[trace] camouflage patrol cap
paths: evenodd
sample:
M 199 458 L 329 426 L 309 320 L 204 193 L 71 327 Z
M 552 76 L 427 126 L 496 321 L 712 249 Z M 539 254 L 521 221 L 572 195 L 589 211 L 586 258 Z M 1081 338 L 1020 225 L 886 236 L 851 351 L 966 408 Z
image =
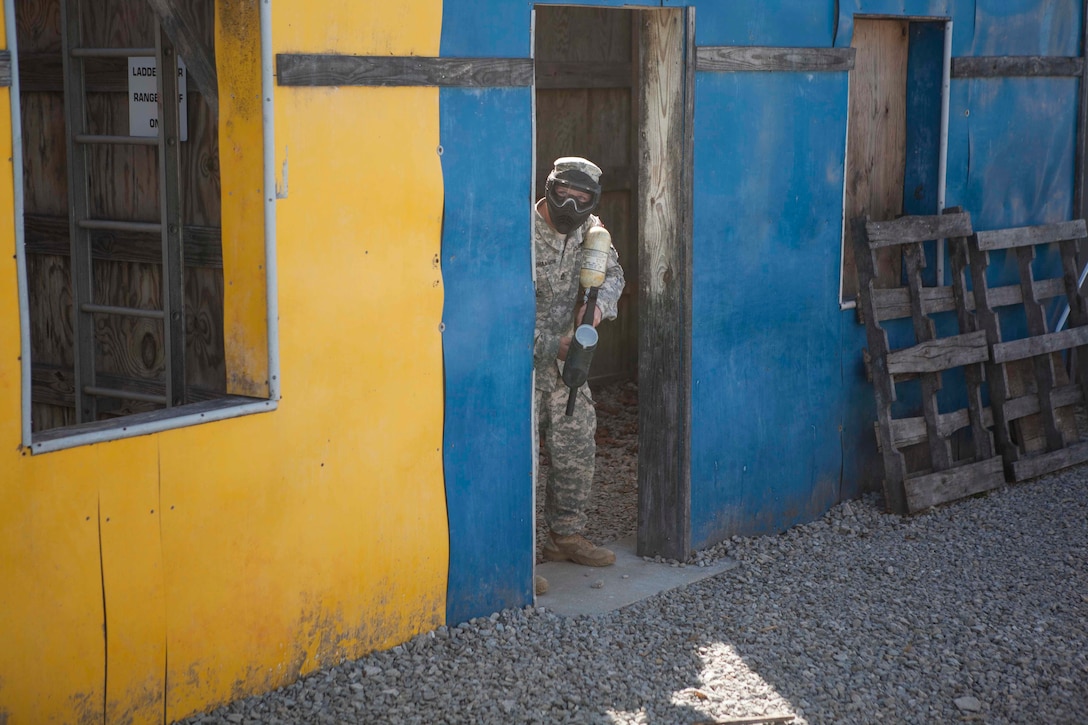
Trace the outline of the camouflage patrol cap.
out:
M 597 165 L 582 157 L 569 156 L 556 159 L 554 163 L 554 173 L 558 174 L 567 171 L 579 171 L 590 177 L 595 183 L 599 183 L 600 178 L 602 171 Z

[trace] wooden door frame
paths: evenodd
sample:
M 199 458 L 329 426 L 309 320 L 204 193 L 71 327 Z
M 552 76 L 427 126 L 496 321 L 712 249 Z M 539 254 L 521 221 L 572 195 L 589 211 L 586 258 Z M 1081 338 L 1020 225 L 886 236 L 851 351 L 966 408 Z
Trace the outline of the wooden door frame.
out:
M 634 11 L 639 14 L 640 111 L 637 197 L 639 225 L 639 429 L 637 554 L 685 561 L 691 552 L 690 465 L 693 196 L 693 133 L 695 56 L 694 7 Z

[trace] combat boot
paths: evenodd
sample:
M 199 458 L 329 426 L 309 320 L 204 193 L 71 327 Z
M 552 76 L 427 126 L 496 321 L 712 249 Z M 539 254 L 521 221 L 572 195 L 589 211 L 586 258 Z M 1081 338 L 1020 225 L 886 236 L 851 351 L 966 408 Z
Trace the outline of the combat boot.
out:
M 568 561 L 587 566 L 600 567 L 612 565 L 615 561 L 615 554 L 610 550 L 603 547 L 597 546 L 579 534 L 561 536 L 552 532 L 544 542 L 542 550 L 543 558 L 548 561 Z

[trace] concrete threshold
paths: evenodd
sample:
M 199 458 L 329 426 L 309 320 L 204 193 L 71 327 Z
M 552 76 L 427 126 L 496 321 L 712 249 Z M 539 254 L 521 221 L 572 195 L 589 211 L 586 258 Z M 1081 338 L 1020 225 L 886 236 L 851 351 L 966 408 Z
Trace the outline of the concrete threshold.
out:
M 564 616 L 589 615 L 600 615 L 640 601 L 661 592 L 684 586 L 735 568 L 739 563 L 727 557 L 703 567 L 690 565 L 682 567 L 648 561 L 636 555 L 636 537 L 632 536 L 606 545 L 616 553 L 616 563 L 608 567 L 586 567 L 567 562 L 547 562 L 536 565 L 536 574 L 545 577 L 549 583 L 548 592 L 536 598 L 536 605 Z

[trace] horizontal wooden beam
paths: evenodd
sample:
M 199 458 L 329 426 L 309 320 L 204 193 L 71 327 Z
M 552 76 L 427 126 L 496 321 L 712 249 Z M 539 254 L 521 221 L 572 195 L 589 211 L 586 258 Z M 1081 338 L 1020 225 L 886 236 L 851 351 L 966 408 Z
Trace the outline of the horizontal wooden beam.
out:
M 1054 451 L 1019 460 L 1011 464 L 1014 481 L 1022 481 L 1064 468 L 1088 461 L 1088 443 L 1080 443 Z
M 534 67 L 532 58 L 456 58 L 405 56 L 361 56 L 330 54 L 276 54 L 277 82 L 279 86 L 364 86 L 397 87 L 439 86 L 450 87 L 497 87 L 532 86 L 534 79 Z
M 62 59 L 59 53 L 19 53 L 19 75 L 20 91 L 24 93 L 41 92 L 63 93 L 63 74 Z M 123 58 L 92 58 L 84 58 L 84 79 L 86 91 L 90 93 L 128 93 L 128 79 L 127 60 Z M 190 96 L 202 96 L 202 90 L 195 82 L 187 86 L 187 91 Z
M 1080 240 L 1088 236 L 1084 219 L 1041 225 L 977 232 L 978 248 L 986 251 L 1044 244 L 1062 241 Z
M 938 215 L 922 216 L 906 216 L 890 221 L 870 221 L 865 224 L 870 248 L 875 249 L 902 244 L 948 238 L 969 236 L 972 232 L 970 213 L 961 212 Z
M 943 371 L 952 368 L 986 361 L 989 357 L 986 334 L 983 329 L 974 332 L 928 341 L 890 353 L 887 358 L 887 372 L 893 375 L 933 373 Z
M 952 59 L 951 78 L 1052 77 L 1082 77 L 1084 62 L 1080 57 L 1037 56 L 989 56 L 987 57 L 958 57 Z
M 623 88 L 632 86 L 632 65 L 628 62 L 537 61 L 535 68 L 535 81 L 537 90 L 597 88 Z
M 993 362 L 999 364 L 1064 350 L 1088 344 L 1088 326 L 1067 329 L 1062 331 L 995 344 L 993 351 Z
M 33 363 L 31 367 L 31 398 L 33 403 L 70 407 L 75 406 L 75 387 L 73 371 L 71 367 L 39 363 Z M 143 379 L 107 373 L 99 372 L 95 375 L 99 386 L 124 390 L 147 395 L 164 395 L 166 385 L 161 381 Z M 224 397 L 222 393 L 198 387 L 189 387 L 186 392 L 192 403 Z
M 872 296 L 878 322 L 894 319 L 908 318 L 912 316 L 910 289 L 905 286 L 886 289 L 872 289 Z M 947 286 L 939 287 L 923 287 L 921 297 L 922 313 L 928 315 L 955 310 L 956 304 L 952 287 Z M 991 308 L 1020 304 L 1024 301 L 1022 287 L 1018 284 L 986 289 L 987 299 Z M 1034 282 L 1035 299 L 1042 300 L 1066 295 L 1065 281 L 1061 278 L 1048 278 Z M 976 309 L 974 295 L 968 295 L 965 301 L 966 307 L 970 312 Z
M 1003 408 L 1006 422 L 1032 415 L 1041 412 L 1041 407 L 1038 395 L 1033 393 L 1006 400 Z M 1082 402 L 1083 398 L 1082 390 L 1080 384 L 1073 384 L 1053 388 L 1050 397 L 1051 404 L 1055 410 Z
M 0 87 L 10 87 L 12 83 L 12 63 L 11 52 L 8 50 L 0 50 Z
M 93 260 L 162 264 L 161 236 L 119 231 L 90 230 L 92 253 Z M 26 214 L 24 218 L 25 250 L 27 254 L 47 254 L 61 256 L 70 256 L 69 223 L 68 218 L 44 215 Z M 182 237 L 186 267 L 222 268 L 221 229 L 217 227 L 187 225 L 182 227 Z
M 913 514 L 939 504 L 963 498 L 978 493 L 1002 487 L 1005 483 L 1002 458 L 997 456 L 986 460 L 961 466 L 947 470 L 909 478 L 904 481 L 904 487 L 908 511 Z
M 893 419 L 890 426 L 894 446 L 898 449 L 908 446 L 928 442 L 928 432 L 926 420 L 922 416 L 906 418 Z M 965 408 L 952 412 L 938 415 L 937 426 L 938 433 L 941 438 L 949 438 L 954 432 L 970 425 L 969 410 Z M 985 427 L 989 427 L 994 423 L 991 407 L 984 407 L 982 411 L 982 422 Z M 878 422 L 873 426 L 879 426 Z
M 853 70 L 855 60 L 855 48 L 758 47 L 752 46 L 702 46 L 696 48 L 696 71 L 723 72 L 754 71 L 765 72 L 840 72 Z

